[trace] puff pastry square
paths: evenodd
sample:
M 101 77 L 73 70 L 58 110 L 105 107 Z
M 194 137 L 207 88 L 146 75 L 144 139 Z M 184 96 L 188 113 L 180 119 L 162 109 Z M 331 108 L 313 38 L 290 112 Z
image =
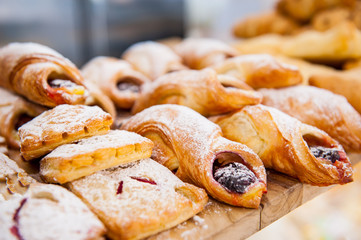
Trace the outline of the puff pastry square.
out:
M 24 159 L 28 161 L 42 156 L 48 153 L 60 145 L 73 142 L 82 138 L 108 132 L 113 121 L 111 116 L 96 106 L 72 105 L 67 105 L 63 104 L 56 107 L 43 113 L 31 121 L 19 128 L 19 132 L 21 149 L 21 153 Z
M 141 239 L 174 226 L 184 221 L 193 216 L 202 210 L 207 202 L 208 198 L 204 190 L 181 181 L 169 170 L 151 159 L 146 159 L 131 163 L 114 168 L 101 171 L 75 181 L 68 183 L 67 186 L 86 203 L 98 216 L 106 226 L 108 230 L 108 236 L 112 239 Z
M 94 136 L 88 138 L 82 139 L 75 143 L 67 144 L 60 146 L 43 158 L 40 162 L 40 174 L 47 182 L 58 183 L 63 183 L 77 179 L 81 177 L 89 175 L 97 171 L 105 169 L 133 161 L 150 157 L 152 152 L 153 144 L 150 140 L 135 133 L 118 130 L 113 130 L 104 135 Z

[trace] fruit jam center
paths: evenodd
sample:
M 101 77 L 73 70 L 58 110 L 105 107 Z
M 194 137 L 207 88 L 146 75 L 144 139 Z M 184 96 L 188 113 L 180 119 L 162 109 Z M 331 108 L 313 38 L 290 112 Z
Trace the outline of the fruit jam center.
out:
M 242 164 L 237 162 L 232 162 L 220 167 L 215 166 L 214 175 L 214 179 L 229 191 L 239 193 L 241 194 L 246 192 L 247 187 L 256 181 L 256 177 L 255 174 Z
M 340 156 L 337 149 L 327 148 L 319 146 L 317 147 L 310 147 L 310 150 L 313 155 L 317 158 L 321 158 L 329 160 L 333 163 L 340 159 Z

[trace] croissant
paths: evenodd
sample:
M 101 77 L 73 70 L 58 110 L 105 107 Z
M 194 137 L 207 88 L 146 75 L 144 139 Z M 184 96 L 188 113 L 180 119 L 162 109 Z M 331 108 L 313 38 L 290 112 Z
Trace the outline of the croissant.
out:
M 336 95 L 329 91 L 310 86 L 297 86 L 281 89 L 261 89 L 260 92 L 264 96 L 262 104 L 276 108 L 296 118 L 302 122 L 316 127 L 328 133 L 333 138 L 339 142 L 347 151 L 361 151 L 361 116 L 347 101 L 343 96 Z
M 19 94 L 36 103 L 50 107 L 65 103 L 70 104 L 84 104 L 89 93 L 84 86 L 82 76 L 76 67 L 68 60 L 55 51 L 45 46 L 34 43 L 12 43 L 0 49 L 0 86 Z
M 24 124 L 40 114 L 46 110 L 46 109 L 38 105 L 31 103 L 27 101 L 21 97 L 13 94 L 9 92 L 2 88 L 0 88 L 0 135 L 4 137 L 8 146 L 12 148 L 19 149 L 20 147 L 20 139 L 18 133 L 18 129 Z
M 298 84 L 302 82 L 302 76 L 300 72 L 297 67 L 292 65 L 280 62 L 273 57 L 269 55 L 265 54 L 252 54 L 248 55 L 243 55 L 225 60 L 225 61 L 213 67 L 218 74 L 224 74 L 232 76 L 244 82 L 253 88 L 275 88 L 288 86 Z
M 196 112 L 186 107 L 177 105 L 166 104 L 151 107 L 137 114 L 124 123 L 121 128 L 126 130 L 135 132 L 152 140 L 155 146 L 152 154 L 152 158 L 174 172 L 182 180 L 206 189 L 209 194 L 220 201 L 233 205 L 254 208 L 259 206 L 262 194 L 266 191 L 266 177 L 265 170 L 259 157 L 245 145 L 230 141 L 222 137 L 222 133 L 219 127 Z
M 171 72 L 186 69 L 182 62 L 181 58 L 176 54 L 167 46 L 160 43 L 149 41 L 137 43 L 128 48 L 122 56 L 123 59 L 132 64 L 135 69 L 136 70 L 142 73 L 150 79 L 153 80 L 169 72 Z
M 169 103 L 174 104 L 184 105 L 193 109 L 205 116 L 223 113 L 238 109 L 247 104 L 255 104 L 260 103 L 262 95 L 245 87 L 243 83 L 239 83 L 232 78 L 223 76 L 218 76 L 214 70 L 210 69 L 203 70 L 185 70 L 167 74 L 150 83 L 146 83 L 142 86 L 141 93 L 139 97 L 132 108 L 132 112 L 136 113 L 150 106 Z
M 182 58 L 184 63 L 190 68 L 195 69 L 202 69 L 209 66 L 222 62 L 226 59 L 232 57 L 239 55 L 237 51 L 228 45 L 221 41 L 213 39 L 201 38 L 189 38 L 184 40 L 179 44 L 175 48 L 176 53 Z
M 97 85 L 103 93 L 110 97 L 118 108 L 128 109 L 131 108 L 135 101 L 138 97 L 141 85 L 146 82 L 150 81 L 149 79 L 139 72 L 135 71 L 131 65 L 126 61 L 111 57 L 96 57 L 86 64 L 82 69 L 82 71 L 85 81 L 90 81 Z
M 260 105 L 247 106 L 236 112 L 227 115 L 214 117 L 211 120 L 218 124 L 222 129 L 224 136 L 229 139 L 235 141 L 245 144 L 257 153 L 262 160 L 266 168 L 271 168 L 288 175 L 297 178 L 302 182 L 320 186 L 326 186 L 332 184 L 344 184 L 353 181 L 352 177 L 353 171 L 349 160 L 341 145 L 323 131 L 309 125 L 302 123 L 296 119 L 285 114 L 276 109 Z

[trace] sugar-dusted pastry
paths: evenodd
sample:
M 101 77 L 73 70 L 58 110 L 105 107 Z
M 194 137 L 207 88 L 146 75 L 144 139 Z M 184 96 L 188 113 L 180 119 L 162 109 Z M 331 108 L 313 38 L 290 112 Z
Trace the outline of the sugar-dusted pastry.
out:
M 112 130 L 105 134 L 82 139 L 77 142 L 63 145 L 58 147 L 43 158 L 40 162 L 40 175 L 48 182 L 62 184 L 94 173 L 94 172 L 137 160 L 151 157 L 153 145 L 152 141 L 137 134 L 132 132 L 117 130 Z
M 244 82 L 253 88 L 275 88 L 288 86 L 298 84 L 302 82 L 302 75 L 296 66 L 280 62 L 270 55 L 266 54 L 250 54 L 248 55 L 243 55 L 225 60 L 225 61 L 213 67 L 218 74 L 223 74 L 232 76 Z
M 18 129 L 24 124 L 40 114 L 46 110 L 46 109 L 35 104 L 31 103 L 19 96 L 15 95 L 8 91 L 0 87 L 0 135 L 4 137 L 8 146 L 12 148 L 19 149 L 20 147 L 20 143 L 18 133 Z
M 233 27 L 233 35 L 237 37 L 244 38 L 250 38 L 269 33 L 272 33 L 284 35 L 289 35 L 296 32 L 300 28 L 300 24 L 299 24 L 291 18 L 283 15 L 276 11 L 270 11 L 272 12 L 267 12 L 255 15 L 250 16 L 237 22 Z
M 343 96 L 338 95 L 326 90 L 310 86 L 297 86 L 293 87 L 278 89 L 261 89 L 260 91 L 263 96 L 262 104 L 276 108 L 296 118 L 302 122 L 316 127 L 326 132 L 343 146 L 347 151 L 356 151 L 361 152 L 361 116 L 347 101 Z
M 136 70 L 142 73 L 150 79 L 153 80 L 167 73 L 180 70 L 187 69 L 182 63 L 182 59 L 171 49 L 165 45 L 156 42 L 148 41 L 137 43 L 129 47 L 122 56 L 123 59 L 132 64 L 135 69 Z
M 262 195 L 266 190 L 266 177 L 265 170 L 259 157 L 250 149 L 242 144 L 234 142 L 222 137 L 222 133 L 219 127 L 196 112 L 186 107 L 177 105 L 167 104 L 150 107 L 137 114 L 124 123 L 121 128 L 126 130 L 133 131 L 152 140 L 155 146 L 151 157 L 172 171 L 182 180 L 196 185 L 205 189 L 214 198 L 226 203 L 237 206 L 242 206 L 252 208 L 257 208 L 260 203 Z
M 207 195 L 204 190 L 183 182 L 178 179 L 173 173 L 161 165 L 151 159 L 146 159 L 123 165 L 118 167 L 100 171 L 91 175 L 69 183 L 68 187 L 85 202 L 106 226 L 108 230 L 107 234 L 110 239 L 142 239 L 156 233 L 172 227 L 192 217 L 203 209 L 208 199 Z
M 87 239 L 100 239 L 105 232 L 105 227 L 99 220 L 88 208 L 85 204 L 72 193 L 60 186 L 47 184 L 32 183 L 27 191 L 23 196 L 17 195 L 6 201 L 0 201 L 0 230 L 2 239 L 17 240 L 21 239 L 32 240 L 40 240 L 57 239 L 61 240 L 72 239 L 76 239 L 80 240 Z
M 25 160 L 31 160 L 42 156 L 48 153 L 57 147 L 64 144 L 74 142 L 80 139 L 91 136 L 108 132 L 113 121 L 111 116 L 96 106 L 74 105 L 68 105 L 64 104 L 56 107 L 43 113 L 26 124 L 19 128 L 19 132 L 21 147 L 21 154 Z
M 245 89 L 244 84 L 234 81 L 230 81 L 229 77 L 218 76 L 214 70 L 210 69 L 202 70 L 185 70 L 167 74 L 152 82 L 143 85 L 140 95 L 132 109 L 132 113 L 136 113 L 150 106 L 169 103 L 183 105 L 189 107 L 206 116 L 223 113 L 238 109 L 247 104 L 256 104 L 261 102 L 262 95 L 250 89 Z
M 144 83 L 150 81 L 148 78 L 139 72 L 135 71 L 131 65 L 126 61 L 111 57 L 96 57 L 86 64 L 82 69 L 82 71 L 85 81 L 90 81 L 96 84 L 101 90 L 105 94 L 110 97 L 117 107 L 125 109 L 131 108 L 138 97 L 140 90 L 140 86 Z
M 223 42 L 219 40 L 206 38 L 189 38 L 184 40 L 179 44 L 175 48 L 176 52 L 182 58 L 185 65 L 192 69 L 202 69 L 209 66 L 222 62 L 226 59 L 238 55 L 238 52 L 230 46 Z
M 228 139 L 242 143 L 254 150 L 261 158 L 266 168 L 271 168 L 291 176 L 297 178 L 302 182 L 320 186 L 325 186 L 333 184 L 344 184 L 353 181 L 352 177 L 353 171 L 349 160 L 341 145 L 323 131 L 309 125 L 302 123 L 296 119 L 274 108 L 268 107 L 261 105 L 256 105 L 252 106 L 247 106 L 240 110 L 230 114 L 212 118 L 222 129 L 224 136 Z
M 361 114 L 361 94 L 360 96 L 361 90 L 361 68 L 359 67 L 345 71 L 338 71 L 336 70 L 325 73 L 313 74 L 309 80 L 309 84 L 313 86 L 326 89 L 331 91 L 337 94 L 343 95 L 354 108 Z
M 0 153 L 2 153 L 6 155 L 8 154 L 8 150 L 6 141 L 4 137 L 0 136 Z
M 34 43 L 12 43 L 5 46 L 0 49 L 0 86 L 19 94 L 36 103 L 50 107 L 53 107 L 60 104 L 83 104 L 88 96 L 88 92 L 83 84 L 83 79 L 79 71 L 76 66 L 57 52 L 45 46 Z

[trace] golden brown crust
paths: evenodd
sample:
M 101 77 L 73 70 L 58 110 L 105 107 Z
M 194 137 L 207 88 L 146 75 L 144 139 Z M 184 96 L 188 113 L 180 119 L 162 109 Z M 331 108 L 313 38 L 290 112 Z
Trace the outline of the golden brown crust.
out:
M 20 149 L 20 139 L 18 135 L 18 128 L 23 124 L 45 111 L 46 109 L 38 105 L 31 103 L 27 101 L 21 97 L 13 94 L 9 92 L 2 88 L 0 88 L 0 135 L 5 137 L 7 145 L 12 148 L 16 149 Z
M 183 105 L 189 107 L 206 116 L 228 112 L 239 108 L 247 104 L 256 104 L 261 102 L 261 94 L 247 88 L 245 91 L 243 86 L 235 81 L 233 85 L 227 86 L 230 82 L 228 79 L 218 76 L 214 70 L 210 69 L 198 70 L 185 70 L 167 74 L 159 78 L 153 82 L 147 83 L 142 86 L 141 94 L 133 107 L 132 112 L 136 113 L 150 106 L 169 103 Z M 222 86 L 222 80 L 226 80 L 226 87 Z
M 244 145 L 230 141 L 222 137 L 222 133 L 219 127 L 189 108 L 183 106 L 166 104 L 151 107 L 137 114 L 124 123 L 121 128 L 126 130 L 133 131 L 152 140 L 155 144 L 155 146 L 152 157 L 157 161 L 175 172 L 180 179 L 194 184 L 205 189 L 210 195 L 219 200 L 235 206 L 241 206 L 255 208 L 259 206 L 262 195 L 266 190 L 266 177 L 264 168 L 260 160 L 256 154 Z M 230 156 L 229 162 L 239 162 L 243 164 L 256 175 L 257 180 L 248 187 L 247 191 L 242 194 L 226 190 L 227 189 L 214 179 L 213 173 L 215 161 L 221 160 L 222 156 Z
M 260 105 L 247 106 L 237 112 L 211 119 L 221 126 L 224 136 L 232 140 L 246 144 L 258 154 L 267 168 L 271 168 L 297 178 L 302 182 L 308 183 L 313 185 L 324 186 L 332 184 L 344 184 L 352 181 L 352 169 L 351 164 L 344 151 L 341 145 L 322 131 L 309 125 L 303 124 L 299 121 L 273 108 Z M 311 152 L 309 147 L 320 146 L 337 150 L 341 158 L 334 163 L 325 159 L 315 157 Z
M 53 107 L 60 104 L 83 104 L 86 100 L 87 92 L 83 85 L 83 79 L 79 71 L 75 65 L 55 51 L 39 44 L 31 43 L 12 43 L 0 49 L 0 86 L 12 91 L 25 97 L 32 101 L 45 106 Z M 55 88 L 51 87 L 49 83 L 49 79 L 63 79 L 73 83 L 75 87 L 69 88 L 65 87 Z
M 299 29 L 300 25 L 295 21 L 293 19 L 283 15 L 276 11 L 270 11 L 272 12 L 267 12 L 251 16 L 248 17 L 242 20 L 237 22 L 233 27 L 233 35 L 237 37 L 244 38 L 250 38 L 269 33 L 273 33 L 283 35 L 289 35 L 293 33 Z
M 276 108 L 296 118 L 302 122 L 316 127 L 326 132 L 337 141 L 348 151 L 361 151 L 361 116 L 347 101 L 344 97 L 332 93 L 332 92 L 314 87 L 308 86 L 296 86 L 277 90 L 269 89 L 261 89 L 260 91 L 264 97 L 262 103 L 265 105 Z
M 182 62 L 181 58 L 176 54 L 168 47 L 160 43 L 149 41 L 137 43 L 129 47 L 122 56 L 123 59 L 132 64 L 135 69 L 136 70 L 142 73 L 150 79 L 153 80 L 169 72 L 181 70 L 186 69 Z
M 213 67 L 218 74 L 224 74 L 232 76 L 244 82 L 253 88 L 273 88 L 284 87 L 302 83 L 302 76 L 297 67 L 292 65 L 280 62 L 270 55 L 264 54 L 251 54 L 249 55 L 243 55 L 225 60 L 225 61 Z
M 85 202 L 94 211 L 107 227 L 108 231 L 107 235 L 112 239 L 142 239 L 156 233 L 172 227 L 190 218 L 202 210 L 207 202 L 208 198 L 204 190 L 187 183 L 183 183 L 166 168 L 151 159 L 144 159 L 137 162 L 118 166 L 120 167 L 104 170 L 72 182 L 68 184 L 69 188 Z
M 356 8 L 339 7 L 330 9 L 327 9 L 318 13 L 312 18 L 311 25 L 313 29 L 320 31 L 324 31 L 329 29 L 341 23 L 341 22 L 345 22 L 349 21 L 353 23 L 357 26 L 358 29 L 361 29 L 361 3 L 359 3 Z
M 153 144 L 149 139 L 142 137 L 137 134 L 131 132 L 116 130 L 112 130 L 103 135 L 95 136 L 82 139 L 75 143 L 71 144 L 65 144 L 56 148 L 50 153 L 43 158 L 40 162 L 40 175 L 48 182 L 62 184 L 91 174 L 95 172 L 141 159 L 150 157 L 152 152 Z
M 111 57 L 96 57 L 87 63 L 82 69 L 82 71 L 85 81 L 89 81 L 97 85 L 104 94 L 110 97 L 115 104 L 118 108 L 128 109 L 132 107 L 139 94 L 140 87 L 143 83 L 151 81 L 149 79 L 139 72 L 135 71 L 131 65 L 126 61 Z M 126 85 L 121 89 L 117 86 L 122 83 Z
M 21 145 L 21 154 L 25 160 L 31 160 L 42 156 L 63 144 L 72 142 L 87 137 L 108 132 L 113 121 L 111 116 L 96 106 L 74 105 L 60 105 L 52 109 L 43 113 L 26 124 L 19 129 L 19 133 Z
M 192 69 L 202 69 L 224 61 L 225 59 L 239 55 L 238 52 L 230 46 L 223 42 L 218 40 L 205 38 L 189 38 L 184 40 L 179 44 L 175 48 L 178 55 L 182 58 L 185 65 Z

